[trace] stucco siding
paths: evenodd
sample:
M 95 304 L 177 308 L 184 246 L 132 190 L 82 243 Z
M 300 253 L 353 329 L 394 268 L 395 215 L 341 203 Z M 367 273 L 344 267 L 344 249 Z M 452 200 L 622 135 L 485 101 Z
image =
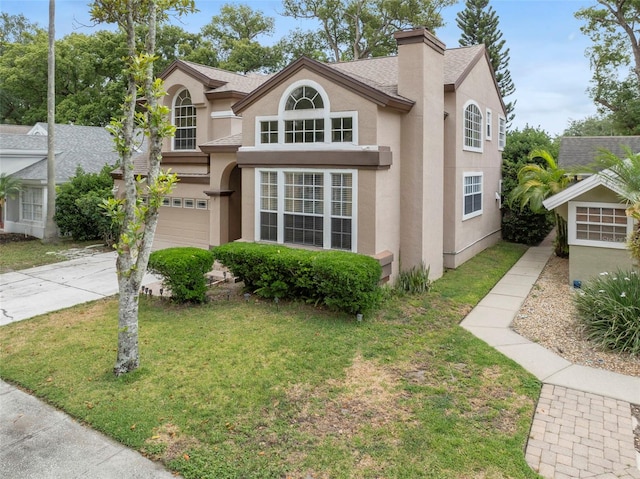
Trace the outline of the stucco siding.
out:
M 444 222 L 444 263 L 446 268 L 456 268 L 482 250 L 496 243 L 501 237 L 501 223 L 500 202 L 495 198 L 498 192 L 501 175 L 501 153 L 498 147 L 498 133 L 499 117 L 504 115 L 501 103 L 493 84 L 491 73 L 487 63 L 481 59 L 454 93 L 447 93 L 445 103 L 449 115 L 445 121 L 445 150 L 446 154 L 444 178 L 445 189 Z M 482 152 L 464 150 L 464 108 L 470 102 L 474 102 L 478 107 L 482 115 Z M 464 174 L 482 174 L 482 214 L 464 220 Z M 486 122 L 488 109 L 491 113 L 491 139 L 488 139 Z
M 575 280 L 583 283 L 595 277 L 602 272 L 613 272 L 618 269 L 627 270 L 631 269 L 634 264 L 628 249 L 614 249 L 573 245 L 570 249 L 569 266 L 569 284 L 573 285 Z

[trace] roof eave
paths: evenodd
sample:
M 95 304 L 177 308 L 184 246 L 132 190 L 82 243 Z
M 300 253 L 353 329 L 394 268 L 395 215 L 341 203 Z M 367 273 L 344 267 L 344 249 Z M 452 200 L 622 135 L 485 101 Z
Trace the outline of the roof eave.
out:
M 158 77 L 164 80 L 172 73 L 177 70 L 182 70 L 187 74 L 200 82 L 205 86 L 213 89 L 218 88 L 226 84 L 227 82 L 214 79 L 200 72 L 184 61 L 178 60 L 174 60 Z
M 546 209 L 550 211 L 567 202 L 599 186 L 604 186 L 619 195 L 623 195 L 623 192 L 616 183 L 612 181 L 603 174 L 595 174 L 586 179 L 572 185 L 560 192 L 544 200 L 543 204 Z

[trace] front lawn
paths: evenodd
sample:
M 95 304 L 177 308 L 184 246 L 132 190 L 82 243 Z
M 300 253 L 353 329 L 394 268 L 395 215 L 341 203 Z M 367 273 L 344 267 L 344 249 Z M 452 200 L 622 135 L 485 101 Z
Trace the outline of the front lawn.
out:
M 295 304 L 247 301 L 240 295 L 219 294 L 216 300 L 204 306 L 178 307 L 155 298 L 142 298 L 140 313 L 141 369 L 118 379 L 112 375 L 117 337 L 117 302 L 112 298 L 0 327 L 0 376 L 25 388 L 91 426 L 167 465 L 187 478 L 473 478 L 538 478 L 526 463 L 523 452 L 539 388 L 538 382 L 521 368 L 458 326 L 464 315 L 518 259 L 525 249 L 503 242 L 435 283 L 434 291 L 424 296 L 391 297 L 377 316 L 358 322 L 353 318 Z

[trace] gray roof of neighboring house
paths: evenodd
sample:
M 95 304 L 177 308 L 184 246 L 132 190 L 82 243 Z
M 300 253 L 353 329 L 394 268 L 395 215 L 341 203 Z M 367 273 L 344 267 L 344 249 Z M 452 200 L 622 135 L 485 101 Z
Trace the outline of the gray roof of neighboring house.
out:
M 118 155 L 114 150 L 114 143 L 111 135 L 104 127 L 83 126 L 60 124 L 56 124 L 54 129 L 56 157 L 55 167 L 56 173 L 56 183 L 65 182 L 75 175 L 77 167 L 81 167 L 86 173 L 98 173 L 106 164 L 115 165 L 118 160 Z M 47 135 L 9 134 L 0 134 L 0 149 L 39 150 L 43 150 L 43 159 L 11 175 L 24 180 L 47 180 L 47 143 L 48 139 Z M 35 125 L 47 130 L 47 123 L 39 123 Z
M 605 136 L 583 137 L 574 137 L 566 136 L 561 138 L 558 159 L 558 164 L 564 168 L 569 168 L 586 166 L 590 166 L 595 160 L 603 149 L 611 152 L 617 156 L 626 156 L 623 147 L 628 147 L 635 153 L 640 153 L 640 136 Z

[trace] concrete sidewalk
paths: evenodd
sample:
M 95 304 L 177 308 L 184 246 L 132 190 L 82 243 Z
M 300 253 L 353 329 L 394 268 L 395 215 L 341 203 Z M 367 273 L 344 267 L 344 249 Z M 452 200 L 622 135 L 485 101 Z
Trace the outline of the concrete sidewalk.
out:
M 467 316 L 460 325 L 519 364 L 538 378 L 543 384 L 527 446 L 526 457 L 529 464 L 545 478 L 579 478 L 586 477 L 640 479 L 640 456 L 634 449 L 633 421 L 631 413 L 631 404 L 640 404 L 640 378 L 574 364 L 516 333 L 509 327 L 552 253 L 551 246 L 531 247 L 482 301 Z

